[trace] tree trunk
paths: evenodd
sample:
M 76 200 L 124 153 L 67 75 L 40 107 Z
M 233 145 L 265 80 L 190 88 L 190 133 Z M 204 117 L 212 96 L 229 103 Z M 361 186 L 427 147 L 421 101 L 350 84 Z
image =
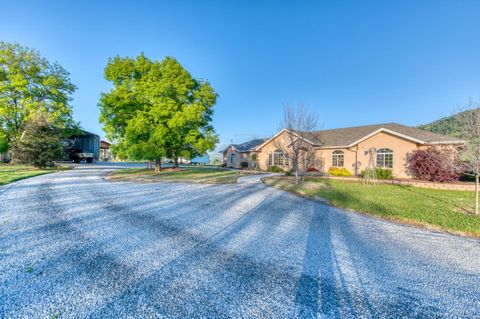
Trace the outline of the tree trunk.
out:
M 179 166 L 179 161 L 178 157 L 175 156 L 173 160 L 174 160 L 174 168 L 178 168 Z
M 475 214 L 478 215 L 479 213 L 479 177 L 478 172 L 475 176 Z
M 299 172 L 298 157 L 294 157 L 294 161 L 293 166 L 295 167 L 293 167 L 295 175 L 295 183 L 296 185 L 299 184 Z
M 161 159 L 156 159 L 155 164 L 155 172 L 157 172 L 157 173 L 161 171 Z

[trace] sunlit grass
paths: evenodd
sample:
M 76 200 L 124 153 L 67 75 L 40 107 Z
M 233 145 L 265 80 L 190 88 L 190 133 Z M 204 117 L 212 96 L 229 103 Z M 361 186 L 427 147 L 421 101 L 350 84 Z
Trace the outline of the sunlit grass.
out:
M 0 163 L 0 186 L 19 180 L 31 177 L 38 175 L 49 173 L 57 171 L 57 169 L 39 169 L 29 165 L 14 165 Z
M 398 221 L 459 233 L 463 233 L 480 237 L 480 216 L 473 216 L 474 193 L 467 191 L 429 189 L 410 186 L 387 184 L 380 184 L 376 186 L 364 186 L 359 182 L 332 180 L 315 178 L 306 180 L 303 184 L 296 186 L 290 181 L 279 179 L 270 178 L 265 180 L 266 184 L 308 197 L 320 197 L 328 200 L 332 205 L 357 211 L 371 214 Z
M 245 174 L 240 171 L 217 168 L 193 168 L 182 168 L 176 171 L 175 170 L 167 169 L 157 173 L 152 169 L 124 169 L 113 172 L 109 174 L 108 179 L 116 181 L 129 181 L 152 182 L 182 182 L 197 183 L 218 184 L 235 183 L 238 177 Z

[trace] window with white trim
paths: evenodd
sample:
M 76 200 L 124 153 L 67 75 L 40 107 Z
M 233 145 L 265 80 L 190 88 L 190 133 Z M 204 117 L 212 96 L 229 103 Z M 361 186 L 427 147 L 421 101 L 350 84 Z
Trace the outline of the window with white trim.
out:
M 275 150 L 274 152 L 269 154 L 268 161 L 268 165 L 271 166 L 288 166 L 289 164 L 288 157 L 280 150 Z
M 235 156 L 236 154 L 235 153 L 231 153 L 230 156 L 230 163 L 233 164 L 234 164 L 235 160 Z
M 377 151 L 376 166 L 382 168 L 389 168 L 389 169 L 393 168 L 393 150 L 386 148 L 382 148 Z
M 279 150 L 276 150 L 274 153 L 274 161 L 273 159 L 274 165 L 280 166 L 283 165 L 283 152 Z
M 340 150 L 335 150 L 337 151 L 332 152 L 332 166 L 337 167 L 343 167 L 344 165 L 344 152 Z

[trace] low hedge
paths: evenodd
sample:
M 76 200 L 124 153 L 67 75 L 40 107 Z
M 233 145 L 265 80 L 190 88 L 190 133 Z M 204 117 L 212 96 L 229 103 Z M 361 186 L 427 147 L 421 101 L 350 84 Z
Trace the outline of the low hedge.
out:
M 284 171 L 281 167 L 277 166 L 269 166 L 267 170 L 269 172 L 279 173 L 283 173 Z
M 376 167 L 378 168 L 375 168 L 375 174 L 377 179 L 382 180 L 390 180 L 394 178 L 393 175 L 393 171 L 390 169 L 380 168 Z M 366 170 L 362 170 L 360 174 L 363 178 L 365 176 Z

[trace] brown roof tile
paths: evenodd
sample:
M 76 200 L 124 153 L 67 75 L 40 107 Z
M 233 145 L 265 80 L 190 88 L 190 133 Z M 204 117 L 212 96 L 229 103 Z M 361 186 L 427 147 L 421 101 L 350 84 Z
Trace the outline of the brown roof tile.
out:
M 395 132 L 426 143 L 436 143 L 455 142 L 459 143 L 464 142 L 456 138 L 438 134 L 424 130 L 395 123 L 385 123 L 383 124 L 379 124 L 336 129 L 322 130 L 320 133 L 323 147 L 342 146 L 347 146 L 371 134 L 380 129 L 387 129 Z

